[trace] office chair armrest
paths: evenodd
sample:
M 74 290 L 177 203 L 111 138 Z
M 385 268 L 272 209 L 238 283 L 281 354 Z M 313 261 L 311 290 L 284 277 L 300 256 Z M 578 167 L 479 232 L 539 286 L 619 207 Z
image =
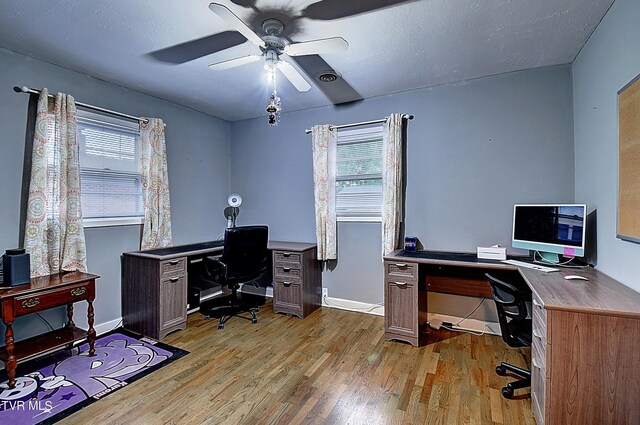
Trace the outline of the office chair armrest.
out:
M 225 263 L 221 261 L 219 257 L 205 257 L 203 261 L 206 273 L 212 280 L 217 281 L 225 278 L 226 272 L 227 267 Z

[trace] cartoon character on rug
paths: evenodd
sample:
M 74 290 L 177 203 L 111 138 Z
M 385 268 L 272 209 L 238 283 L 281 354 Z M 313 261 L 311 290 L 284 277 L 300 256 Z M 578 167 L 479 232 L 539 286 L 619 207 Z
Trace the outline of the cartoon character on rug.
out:
M 6 381 L 0 385 L 0 422 L 4 423 L 7 415 L 12 416 L 32 411 L 34 420 L 37 416 L 50 416 L 88 398 L 98 398 L 116 389 L 126 385 L 126 380 L 146 368 L 154 366 L 171 357 L 172 353 L 120 334 L 113 334 L 105 337 L 95 347 L 96 356 L 89 357 L 86 345 L 83 352 L 63 359 L 33 372 L 16 378 L 16 388 L 9 389 Z M 37 420 L 45 419 L 41 417 Z
M 131 344 L 126 339 L 116 339 L 103 346 L 95 346 L 96 356 L 90 357 L 86 351 L 77 356 L 66 359 L 56 365 L 53 370 L 54 375 L 69 380 L 81 389 L 89 397 L 97 396 L 106 390 L 116 387 L 127 378 L 144 368 L 153 366 L 165 360 L 168 356 L 159 354 L 152 348 L 138 342 Z

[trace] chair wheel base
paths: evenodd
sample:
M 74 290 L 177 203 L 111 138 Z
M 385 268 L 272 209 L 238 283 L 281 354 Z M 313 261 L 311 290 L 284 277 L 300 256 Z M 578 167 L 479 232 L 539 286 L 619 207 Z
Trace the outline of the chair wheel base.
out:
M 514 394 L 514 390 L 511 388 L 507 387 L 503 387 L 501 391 L 504 398 L 510 399 L 512 398 Z

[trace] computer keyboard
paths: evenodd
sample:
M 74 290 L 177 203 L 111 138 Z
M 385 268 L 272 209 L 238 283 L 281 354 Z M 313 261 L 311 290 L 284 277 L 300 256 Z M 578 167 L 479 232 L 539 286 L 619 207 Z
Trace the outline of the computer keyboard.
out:
M 523 267 L 537 270 L 545 273 L 559 271 L 559 269 L 550 267 L 543 266 L 526 262 L 515 260 L 503 260 L 501 262 L 519 267 Z

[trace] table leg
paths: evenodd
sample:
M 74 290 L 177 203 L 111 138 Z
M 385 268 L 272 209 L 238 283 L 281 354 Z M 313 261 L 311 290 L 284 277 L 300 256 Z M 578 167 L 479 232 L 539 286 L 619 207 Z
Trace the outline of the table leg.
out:
M 67 303 L 67 314 L 68 320 L 66 326 L 67 328 L 71 328 L 75 327 L 75 324 L 73 320 L 73 311 L 74 313 L 73 303 L 69 303 L 68 305 Z
M 95 356 L 95 350 L 94 346 L 96 337 L 96 333 L 94 327 L 93 328 L 94 322 L 94 313 L 93 300 L 87 299 L 88 305 L 87 315 L 88 319 L 88 334 L 89 352 L 89 356 Z
M 12 327 L 12 322 L 10 323 L 5 323 L 6 327 L 5 336 L 6 351 L 7 355 L 7 360 L 5 365 L 8 379 L 8 387 L 11 389 L 15 388 L 16 382 L 15 378 L 16 372 L 17 362 L 14 353 L 14 333 Z

